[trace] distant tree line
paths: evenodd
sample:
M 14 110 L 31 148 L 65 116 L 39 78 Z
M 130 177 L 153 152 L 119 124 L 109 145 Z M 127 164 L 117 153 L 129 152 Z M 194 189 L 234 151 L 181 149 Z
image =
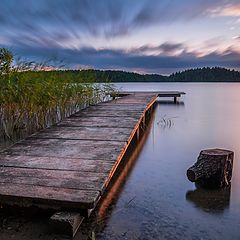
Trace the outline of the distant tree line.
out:
M 57 78 L 60 80 L 76 82 L 240 82 L 240 72 L 235 70 L 231 70 L 223 68 L 217 67 L 209 68 L 211 67 L 205 67 L 203 68 L 191 69 L 180 72 L 177 72 L 169 76 L 165 76 L 156 74 L 141 74 L 130 72 L 121 71 L 105 70 L 106 71 L 90 69 L 86 70 L 67 70 L 45 71 L 25 71 L 19 74 L 25 75 L 25 77 L 34 79 L 35 80 L 42 80 L 47 79 L 52 77 Z
M 43 71 L 26 71 L 19 73 L 22 77 L 24 77 L 31 78 L 36 80 L 47 79 L 54 76 L 60 80 L 66 80 L 74 82 L 151 82 L 164 81 L 168 81 L 168 77 L 160 75 L 155 74 L 143 75 L 131 72 L 117 71 L 108 70 L 104 71 L 100 70 L 89 69 L 87 70 L 65 70 Z
M 217 67 L 209 68 L 211 67 L 205 67 L 203 68 L 191 69 L 180 72 L 175 73 L 169 76 L 170 81 L 187 82 L 240 82 L 240 72 L 238 71 Z

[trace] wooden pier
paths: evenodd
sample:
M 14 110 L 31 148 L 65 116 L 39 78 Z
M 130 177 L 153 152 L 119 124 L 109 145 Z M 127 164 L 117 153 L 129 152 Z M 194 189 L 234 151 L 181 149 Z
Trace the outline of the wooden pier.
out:
M 185 92 L 175 91 L 162 91 L 158 92 L 155 92 L 156 95 L 160 98 L 173 98 L 175 104 L 176 102 L 177 104 L 177 99 L 181 97 L 181 96 L 186 94 Z M 113 94 L 113 97 L 119 96 L 121 97 L 126 96 L 130 94 L 135 94 L 138 92 L 121 92 L 119 93 Z
M 0 153 L 0 203 L 27 207 L 34 206 L 59 210 L 76 211 L 86 216 L 94 208 L 104 192 L 119 164 L 133 142 L 138 140 L 145 128 L 148 120 L 151 116 L 151 112 L 159 93 L 151 93 L 141 92 L 139 93 L 124 93 L 121 97 L 114 100 L 89 107 L 73 115 L 55 126 L 43 130 L 17 143 Z
M 185 95 L 185 92 L 171 91 L 162 91 L 164 92 L 160 92 L 158 93 L 158 97 L 162 97 L 160 98 L 164 97 L 164 98 L 168 97 L 166 98 L 170 97 L 172 98 L 173 96 L 174 102 L 175 103 L 177 103 L 177 99 L 183 95 Z

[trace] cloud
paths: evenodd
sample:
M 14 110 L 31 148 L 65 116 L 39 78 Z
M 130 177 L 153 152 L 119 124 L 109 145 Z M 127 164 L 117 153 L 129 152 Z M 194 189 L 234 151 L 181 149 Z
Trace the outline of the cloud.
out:
M 208 2 L 203 0 L 197 1 L 186 0 L 182 1 L 160 1 L 154 0 L 156 1 L 147 1 L 145 4 L 135 16 L 132 24 L 139 26 L 151 24 L 155 23 L 159 24 L 168 23 L 179 21 L 186 21 L 190 20 L 195 19 L 203 15 L 206 9 L 210 8 L 214 6 L 218 6 L 218 4 L 221 4 L 222 0 L 218 1 L 213 0 Z
M 240 41 L 240 36 L 236 36 L 232 37 L 233 40 L 237 40 Z
M 167 56 L 171 56 L 178 55 L 184 51 L 187 51 L 187 46 L 186 46 L 182 43 L 177 43 L 165 42 L 160 45 L 156 46 L 150 45 L 144 45 L 140 47 L 136 48 L 133 48 L 126 52 L 128 52 L 133 54 L 148 55 L 157 55 L 162 54 Z
M 237 4 L 228 4 L 224 6 L 221 6 L 211 9 L 208 10 L 208 13 L 213 16 L 222 16 L 239 17 L 240 15 L 240 5 L 239 3 Z
M 129 29 L 131 29 L 131 21 L 134 15 L 135 9 L 141 8 L 141 2 L 146 0 L 142 0 L 138 1 L 134 0 L 135 4 L 129 4 L 129 2 L 125 0 L 106 0 L 102 1 L 88 0 L 50 0 L 52 1 L 44 0 L 38 1 L 26 0 L 22 1 L 20 5 L 18 0 L 1 0 L 0 5 L 0 28 L 6 30 L 6 34 L 12 31 L 12 35 L 24 32 L 38 36 L 42 34 L 50 33 L 54 31 L 59 34 L 65 32 L 70 35 L 71 34 L 73 39 L 77 39 L 88 34 L 92 36 L 103 36 L 107 38 L 125 35 L 129 33 Z M 56 41 L 59 38 L 55 38 Z
M 38 36 L 43 34 L 48 35 L 55 31 L 54 40 L 59 42 L 63 39 L 60 35 L 66 34 L 72 38 L 69 39 L 73 42 L 87 36 L 87 34 L 91 36 L 102 36 L 106 38 L 114 38 L 120 36 L 125 36 L 131 33 L 136 29 L 141 29 L 147 26 L 158 25 L 180 21 L 188 21 L 203 16 L 208 9 L 214 9 L 211 11 L 219 12 L 220 7 L 225 3 L 225 0 L 214 0 L 210 1 L 202 0 L 197 1 L 187 0 L 180 1 L 166 0 L 158 1 L 160 0 L 103 0 L 99 1 L 93 0 L 50 0 L 52 1 L 44 0 L 39 1 L 25 0 L 20 2 L 17 0 L 0 0 L 0 24 L 1 34 L 10 36 L 15 39 L 21 33 Z M 239 14 L 239 5 L 233 5 L 223 10 L 227 13 Z
M 151 73 L 166 73 L 170 74 L 174 71 L 190 68 L 209 66 L 217 66 L 240 69 L 240 53 L 235 51 L 231 47 L 223 52 L 213 52 L 201 57 L 197 57 L 197 53 L 184 51 L 180 54 L 176 56 L 169 56 L 165 54 L 153 55 L 144 55 L 137 53 L 141 51 L 127 52 L 122 49 L 105 49 L 83 48 L 78 50 L 66 49 L 54 49 L 50 50 L 47 48 L 20 48 L 16 50 L 17 54 L 21 55 L 24 53 L 32 59 L 34 56 L 38 56 L 38 59 L 57 58 L 64 61 L 67 68 L 75 68 L 79 66 L 86 66 L 98 69 L 119 69 L 131 71 L 137 69 L 142 72 Z

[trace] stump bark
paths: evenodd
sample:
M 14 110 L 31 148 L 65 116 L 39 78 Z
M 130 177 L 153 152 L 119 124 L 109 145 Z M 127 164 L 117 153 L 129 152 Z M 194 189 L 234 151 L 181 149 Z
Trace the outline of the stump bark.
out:
M 205 150 L 202 150 L 200 153 L 196 163 L 187 170 L 187 176 L 190 181 L 195 182 L 201 186 L 205 187 L 216 188 L 221 188 L 230 186 L 232 174 L 233 163 L 234 153 L 231 151 L 223 149 L 209 149 Z

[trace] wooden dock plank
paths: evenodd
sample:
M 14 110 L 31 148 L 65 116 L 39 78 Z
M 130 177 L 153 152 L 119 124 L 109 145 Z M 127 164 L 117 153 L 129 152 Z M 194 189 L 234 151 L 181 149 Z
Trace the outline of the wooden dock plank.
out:
M 105 111 L 122 111 L 139 112 L 143 112 L 145 110 L 146 106 L 146 104 L 142 104 L 134 105 L 136 104 L 130 105 L 129 103 L 126 107 L 126 103 L 125 105 L 113 104 L 109 105 L 100 105 L 88 107 L 87 109 L 83 110 L 83 112 L 88 112 L 93 111 L 95 112 L 102 111 L 100 112 Z
M 93 117 L 72 116 L 63 121 L 58 124 L 59 127 L 79 127 L 83 126 L 88 127 L 96 127 L 115 128 L 128 128 L 133 129 L 134 127 L 137 123 L 139 119 L 140 118 L 132 117 L 125 117 L 121 119 L 121 124 L 119 124 L 119 118 L 113 117 Z
M 68 140 L 62 139 L 39 139 L 29 138 L 25 140 L 16 144 L 12 147 L 4 151 L 5 154 L 23 155 L 30 156 L 53 157 L 58 157 L 65 158 L 65 157 L 72 158 L 76 158 L 76 157 L 84 159 L 90 159 L 95 160 L 104 159 L 105 161 L 109 161 L 116 160 L 122 150 L 127 144 L 123 142 L 105 141 Z
M 77 208 L 75 207 L 81 208 L 85 208 L 90 209 L 94 207 L 96 202 L 100 196 L 100 192 L 92 190 L 82 190 L 63 188 L 45 187 L 32 185 L 28 185 L 12 183 L 0 183 L 0 187 L 1 201 L 6 203 L 12 201 L 17 204 L 22 205 L 29 205 L 44 204 L 48 204 L 53 207 L 56 203 L 60 207 Z M 81 205 L 78 204 L 81 203 Z
M 46 129 L 32 136 L 32 137 L 41 138 L 52 138 L 73 139 L 77 139 L 94 140 L 121 141 L 126 142 L 128 139 L 132 131 L 132 129 L 128 128 L 114 128 L 109 131 L 109 128 L 105 128 L 103 127 L 99 128 L 95 127 L 82 127 L 74 128 L 70 127 L 64 128 L 55 126 L 48 129 Z
M 118 117 L 116 118 L 132 117 L 141 118 L 139 117 L 143 114 L 142 113 L 141 111 L 133 111 L 129 110 L 123 111 L 110 111 L 107 110 L 103 111 L 94 111 L 89 112 L 85 111 L 79 112 L 75 114 L 72 115 L 74 116 L 78 116 L 89 117 L 93 116 L 100 117 Z
M 108 173 L 93 173 L 89 172 L 67 171 L 52 170 L 34 169 L 28 169 L 12 167 L 5 167 L 0 169 L 0 183 L 14 183 L 26 185 L 44 186 L 49 187 L 63 188 L 85 190 L 94 190 L 103 191 L 107 183 Z
M 37 177 L 41 178 L 41 177 L 50 179 L 52 178 L 69 179 L 70 179 L 76 178 L 81 179 L 81 177 L 84 182 L 86 178 L 90 178 L 93 180 L 90 180 L 94 182 L 97 180 L 107 176 L 108 174 L 109 173 L 104 173 L 86 172 L 74 171 L 62 170 L 40 169 L 30 169 L 14 167 L 6 167 L 6 166 L 0 168 L 0 177 L 3 176 L 14 176 L 12 177 L 20 176 L 33 177 Z
M 94 160 L 77 158 L 45 157 L 32 156 L 20 155 L 0 155 L 0 167 L 12 167 L 36 169 L 64 170 L 83 172 L 107 173 L 109 173 L 114 164 L 114 160 L 110 161 L 102 160 Z

